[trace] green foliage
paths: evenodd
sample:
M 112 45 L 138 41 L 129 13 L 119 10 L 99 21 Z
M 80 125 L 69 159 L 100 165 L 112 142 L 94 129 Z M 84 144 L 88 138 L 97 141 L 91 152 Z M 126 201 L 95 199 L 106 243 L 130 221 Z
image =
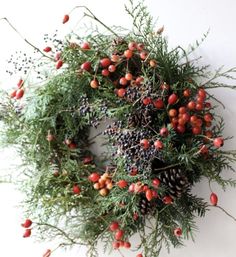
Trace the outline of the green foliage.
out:
M 218 68 L 212 78 L 207 71 L 208 66 L 199 66 L 196 60 L 190 60 L 190 55 L 206 37 L 197 42 L 187 52 L 179 46 L 169 50 L 168 42 L 161 32 L 155 32 L 153 20 L 145 6 L 141 3 L 136 5 L 130 0 L 130 6 L 125 7 L 133 22 L 133 30 L 119 37 L 116 32 L 102 23 L 85 7 L 85 17 L 90 17 L 107 29 L 109 34 L 100 33 L 99 28 L 88 30 L 92 33 L 82 37 L 73 32 L 64 39 L 61 57 L 64 66 L 58 71 L 50 64 L 52 56 L 43 55 L 40 64 L 47 69 L 47 77 L 39 83 L 30 80 L 30 76 L 34 77 L 34 73 L 28 73 L 24 86 L 27 90 L 22 102 L 8 96 L 7 92 L 2 92 L 1 114 L 4 125 L 2 129 L 2 143 L 16 146 L 23 162 L 22 172 L 19 176 L 20 186 L 27 196 L 25 201 L 26 215 L 35 222 L 40 239 L 61 238 L 60 246 L 85 245 L 89 246 L 88 256 L 96 256 L 96 246 L 100 239 L 105 243 L 104 250 L 110 249 L 115 235 L 109 229 L 109 225 L 114 221 L 118 221 L 121 229 L 125 232 L 123 240 L 128 241 L 131 236 L 138 233 L 140 237 L 140 244 L 137 248 L 143 249 L 144 255 L 150 257 L 158 256 L 163 246 L 170 250 L 171 245 L 178 247 L 183 245 L 183 238 L 193 238 L 196 227 L 195 220 L 196 216 L 203 217 L 208 209 L 208 205 L 203 199 L 191 194 L 191 187 L 205 176 L 210 182 L 215 181 L 225 189 L 229 186 L 236 186 L 234 179 L 225 179 L 222 174 L 223 170 L 233 171 L 233 166 L 236 156 L 235 151 L 224 151 L 214 146 L 213 139 L 223 136 L 224 120 L 215 118 L 214 113 L 217 106 L 209 106 L 187 111 L 191 117 L 195 115 L 201 123 L 201 132 L 193 134 L 192 128 L 196 126 L 188 121 L 184 126 L 185 132 L 180 132 L 173 124 L 173 120 L 169 113 L 170 110 L 188 106 L 189 101 L 196 102 L 199 90 L 208 88 L 221 87 L 235 88 L 216 80 L 219 78 L 234 79 L 235 68 L 224 71 Z M 96 136 L 90 140 L 90 126 L 97 127 L 99 122 L 120 121 L 123 127 L 115 129 L 120 136 L 133 132 L 146 136 L 151 145 L 149 149 L 138 148 L 140 155 L 134 161 L 143 165 L 138 174 L 130 175 L 129 158 L 119 144 L 119 137 L 108 136 L 104 139 L 108 149 L 105 160 L 91 151 L 91 147 Z M 174 167 L 180 167 L 191 186 L 170 204 L 165 204 L 163 198 L 169 194 L 168 186 L 161 184 L 157 189 L 152 183 L 152 178 L 161 178 L 161 174 Z M 103 195 L 88 178 L 91 173 L 107 174 L 111 188 Z M 141 59 L 137 50 L 131 58 L 125 58 L 123 54 L 127 49 L 129 42 L 143 43 L 147 55 L 147 59 Z M 119 62 L 112 62 L 117 68 L 107 76 L 102 75 L 101 59 L 115 55 L 119 56 Z M 144 215 L 140 208 L 140 201 L 145 197 L 144 186 L 158 194 L 150 200 L 151 211 Z M 128 72 L 133 73 L 134 79 L 126 86 L 119 85 L 119 79 Z M 168 97 L 174 93 L 178 95 L 178 101 L 173 104 L 168 103 Z M 137 124 L 130 126 L 129 121 L 129 116 L 139 116 Z M 163 149 L 154 150 L 154 143 L 157 139 L 163 143 Z M 163 99 L 163 107 L 156 109 L 153 103 L 157 99 Z M 91 64 L 91 69 L 83 70 L 80 66 L 88 60 Z M 152 123 L 147 123 L 145 119 L 145 110 L 151 113 Z M 178 237 L 173 233 L 176 228 L 182 228 L 183 237 Z M 211 113 L 213 118 L 210 125 L 204 119 L 204 115 Z M 166 137 L 159 133 L 162 127 L 167 127 L 169 133 Z M 207 92 L 204 104 L 216 99 Z M 135 90 L 138 96 L 134 101 L 127 90 Z M 89 42 L 90 48 L 86 50 L 80 47 L 81 42 Z M 117 183 L 124 179 L 128 185 L 122 189 Z M 91 80 L 96 80 L 99 87 L 95 89 L 90 86 Z M 146 107 L 143 100 L 149 97 L 153 102 Z M 80 194 L 73 193 L 74 185 L 79 185 Z M 162 161 L 163 166 L 152 167 L 155 161 Z M 119 89 L 125 88 L 125 95 L 118 97 Z M 192 94 L 187 97 L 183 94 L 187 88 Z M 136 83 L 135 79 L 143 77 L 141 85 Z M 85 162 L 85 157 L 92 157 L 93 161 Z M 149 65 L 151 60 L 157 63 L 153 66 Z M 213 136 L 206 136 L 209 129 Z M 135 190 L 127 189 L 134 184 Z M 130 147 L 132 153 L 136 145 Z M 145 155 L 150 150 L 149 158 Z M 161 87 L 170 86 L 167 90 Z M 208 150 L 204 153 L 203 146 Z M 144 120 L 146 124 L 138 123 Z

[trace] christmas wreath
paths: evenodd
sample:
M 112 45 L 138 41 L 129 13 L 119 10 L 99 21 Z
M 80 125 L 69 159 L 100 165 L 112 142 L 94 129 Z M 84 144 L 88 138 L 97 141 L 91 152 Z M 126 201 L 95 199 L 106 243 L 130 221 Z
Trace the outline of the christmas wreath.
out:
M 223 178 L 222 170 L 233 170 L 232 163 L 236 157 L 236 152 L 222 149 L 224 141 L 231 138 L 223 136 L 224 120 L 216 111 L 220 102 L 211 94 L 211 89 L 220 87 L 235 88 L 229 84 L 219 82 L 219 78 L 233 79 L 234 68 L 225 71 L 221 68 L 210 74 L 207 66 L 199 66 L 198 59 L 191 59 L 191 53 L 199 46 L 200 42 L 186 51 L 179 46 L 169 50 L 167 39 L 162 35 L 164 28 L 155 29 L 155 25 L 146 7 L 142 4 L 135 5 L 131 0 L 126 10 L 133 20 L 133 28 L 130 32 L 121 28 L 111 28 L 103 24 L 87 7 L 78 7 L 74 9 L 84 9 L 84 17 L 92 19 L 104 28 L 105 32 L 96 27 L 89 28 L 86 33 L 72 31 L 63 40 L 45 35 L 45 49 L 39 49 L 24 39 L 35 49 L 35 57 L 29 57 L 25 54 L 10 59 L 8 63 L 14 65 L 7 72 L 11 74 L 20 73 L 21 78 L 12 92 L 2 92 L 1 117 L 4 123 L 2 135 L 3 141 L 7 146 L 13 144 L 19 151 L 23 164 L 21 171 L 20 187 L 27 195 L 24 203 L 26 219 L 22 225 L 24 229 L 23 236 L 38 235 L 43 239 L 60 238 L 60 248 L 75 245 L 87 245 L 89 256 L 97 256 L 96 247 L 98 241 L 102 241 L 107 249 L 130 248 L 137 251 L 137 257 L 158 257 L 162 247 L 179 246 L 183 244 L 183 239 L 192 237 L 196 228 L 195 221 L 196 216 L 203 217 L 211 205 L 219 208 L 217 196 L 210 188 L 210 202 L 199 197 L 191 192 L 191 188 L 203 178 L 209 179 L 209 184 L 216 182 L 224 188 L 236 185 L 236 180 Z M 131 245 L 130 239 L 134 234 L 139 235 L 139 243 Z M 64 16 L 62 23 L 66 26 L 72 13 Z M 94 151 L 93 145 L 98 140 L 102 140 Z M 50 256 L 53 250 L 47 250 L 43 256 Z

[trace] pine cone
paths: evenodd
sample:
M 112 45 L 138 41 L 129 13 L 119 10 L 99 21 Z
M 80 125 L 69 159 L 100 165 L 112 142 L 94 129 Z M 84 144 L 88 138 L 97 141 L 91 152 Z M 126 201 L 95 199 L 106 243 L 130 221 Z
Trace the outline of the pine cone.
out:
M 177 197 L 181 197 L 182 193 L 183 193 L 189 188 L 190 184 L 187 178 L 184 173 L 181 169 L 180 167 L 173 167 L 175 168 L 170 168 L 160 174 L 160 181 L 167 187 L 167 191 L 170 196 L 174 198 Z
M 158 175 L 159 178 L 162 184 L 166 186 L 167 191 L 166 193 L 170 195 L 170 196 L 174 198 L 179 197 L 185 192 L 186 192 L 189 187 L 190 187 L 190 183 L 183 170 L 180 166 L 169 168 L 164 169 L 168 165 L 163 162 L 163 161 L 156 159 L 155 159 L 152 164 L 152 173 Z M 163 168 L 161 171 L 160 168 Z
M 130 115 L 129 115 L 128 119 L 128 123 L 129 127 L 139 127 L 146 126 L 151 123 L 152 118 L 151 115 L 150 111 L 148 109 L 144 109 Z

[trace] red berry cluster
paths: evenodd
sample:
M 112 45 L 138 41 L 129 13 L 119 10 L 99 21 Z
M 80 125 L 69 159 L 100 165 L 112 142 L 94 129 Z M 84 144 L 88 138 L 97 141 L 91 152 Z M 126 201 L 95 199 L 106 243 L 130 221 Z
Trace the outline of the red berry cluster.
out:
M 30 219 L 26 219 L 24 223 L 20 225 L 24 228 L 26 228 L 24 233 L 23 236 L 25 238 L 32 236 L 31 235 L 31 228 L 30 228 L 32 224 L 32 221 Z
M 10 93 L 10 97 L 16 99 L 17 99 L 17 100 L 22 98 L 24 94 L 24 90 L 23 87 L 24 83 L 23 79 L 19 79 L 18 83 L 17 84 L 17 89 L 15 89 Z
M 95 172 L 90 174 L 88 179 L 92 182 L 94 183 L 93 188 L 97 190 L 99 190 L 99 194 L 102 196 L 107 196 L 112 188 L 113 188 L 113 182 L 111 177 L 109 173 L 107 172 L 106 172 L 101 176 L 99 173 Z
M 110 225 L 109 227 L 110 231 L 114 232 L 114 239 L 117 240 L 112 243 L 113 247 L 113 249 L 118 249 L 122 247 L 127 248 L 125 249 L 129 249 L 131 247 L 131 243 L 127 241 L 125 241 L 121 240 L 123 239 L 125 234 L 124 230 L 121 230 L 120 227 L 119 223 L 115 221 L 113 221 Z

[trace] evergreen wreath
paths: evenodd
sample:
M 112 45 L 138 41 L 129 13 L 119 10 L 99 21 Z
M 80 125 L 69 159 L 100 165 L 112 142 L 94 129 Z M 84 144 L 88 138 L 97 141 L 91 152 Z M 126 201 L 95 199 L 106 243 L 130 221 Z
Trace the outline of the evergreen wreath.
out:
M 105 28 L 106 32 L 100 30 L 96 27 L 89 28 L 83 36 L 73 31 L 63 40 L 45 35 L 45 48 L 41 50 L 25 39 L 35 50 L 35 58 L 18 55 L 17 60 L 8 60 L 15 67 L 7 72 L 11 74 L 21 73 L 21 78 L 13 92 L 2 92 L 1 117 L 4 123 L 1 140 L 8 146 L 13 144 L 19 151 L 23 164 L 21 175 L 20 187 L 27 195 L 24 203 L 26 219 L 22 225 L 25 229 L 23 236 L 38 235 L 42 240 L 60 238 L 60 248 L 75 245 L 88 245 L 88 256 L 97 256 L 96 246 L 99 240 L 104 242 L 105 250 L 113 248 L 119 251 L 122 247 L 137 250 L 137 257 L 158 257 L 162 247 L 169 249 L 171 245 L 177 247 L 183 244 L 183 239 L 193 238 L 196 227 L 195 222 L 196 216 L 203 217 L 210 206 L 221 208 L 225 213 L 234 218 L 218 205 L 217 195 L 211 190 L 209 203 L 191 192 L 191 188 L 203 178 L 207 178 L 210 184 L 215 181 L 224 188 L 236 185 L 236 181 L 232 179 L 225 179 L 222 174 L 223 170 L 233 171 L 232 163 L 236 158 L 235 151 L 226 151 L 221 148 L 230 137 L 223 137 L 224 119 L 217 114 L 217 108 L 221 103 L 211 94 L 211 89 L 221 87 L 236 88 L 230 84 L 219 82 L 219 78 L 234 79 L 235 68 L 224 71 L 221 67 L 213 74 L 208 72 L 208 66 L 198 66 L 198 59 L 191 59 L 191 54 L 202 42 L 198 42 L 187 51 L 179 46 L 169 50 L 167 39 L 162 35 L 164 28 L 155 29 L 155 24 L 146 7 L 142 4 L 135 4 L 130 0 L 130 5 L 125 7 L 133 22 L 133 28 L 130 32 L 121 28 L 111 28 L 102 23 L 88 8 L 80 6 L 73 9 L 84 9 L 84 17 L 93 19 Z M 98 135 L 103 141 L 108 150 L 101 155 L 91 151 L 91 146 Z M 131 245 L 129 241 L 133 234 L 139 234 L 139 245 Z M 69 22 L 71 12 L 63 17 L 63 24 Z M 43 256 L 49 257 L 53 250 L 48 249 Z M 102 124 L 107 126 L 101 132 L 97 130 Z M 91 137 L 91 126 L 95 129 L 95 136 Z M 5 17 L 4 19 L 14 29 L 19 33 Z

